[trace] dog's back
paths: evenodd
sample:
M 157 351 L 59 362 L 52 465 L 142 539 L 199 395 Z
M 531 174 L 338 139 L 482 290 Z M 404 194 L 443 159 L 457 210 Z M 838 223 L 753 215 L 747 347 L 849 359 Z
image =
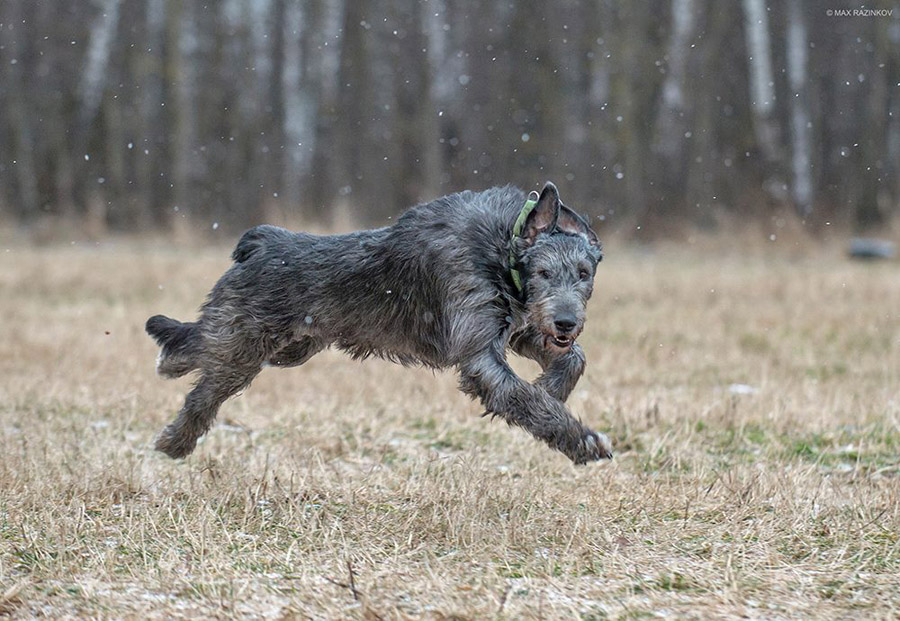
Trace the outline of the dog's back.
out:
M 277 240 L 285 241 L 291 238 L 293 234 L 289 231 L 280 227 L 269 225 L 260 225 L 246 231 L 241 237 L 232 253 L 231 258 L 238 263 L 242 263 L 248 260 L 252 256 L 265 249 L 267 245 Z

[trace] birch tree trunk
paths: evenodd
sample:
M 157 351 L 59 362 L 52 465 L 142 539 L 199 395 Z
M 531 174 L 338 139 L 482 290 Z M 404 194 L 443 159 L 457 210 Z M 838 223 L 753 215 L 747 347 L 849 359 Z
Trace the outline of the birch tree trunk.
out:
M 366 189 L 373 181 L 368 174 L 372 167 L 371 159 L 373 154 L 368 148 L 369 108 L 372 96 L 371 74 L 368 60 L 370 44 L 368 31 L 372 26 L 362 3 L 349 0 L 346 5 L 343 24 L 343 40 L 340 53 L 339 82 L 336 105 L 338 122 L 335 135 L 339 161 L 337 165 L 341 196 L 357 195 L 366 196 Z
M 281 194 L 284 204 L 296 205 L 301 199 L 300 188 L 302 183 L 309 174 L 314 136 L 315 111 L 310 114 L 309 109 L 315 102 L 315 87 L 305 83 L 312 60 L 306 50 L 308 46 L 303 44 L 312 38 L 315 30 L 316 2 L 307 2 L 302 5 L 298 0 L 291 0 L 286 4 L 284 17 L 283 68 L 281 74 L 281 86 L 284 115 L 284 169 Z
M 410 206 L 424 200 L 433 192 L 436 167 L 438 132 L 436 121 L 437 117 L 432 107 L 431 96 L 431 72 L 427 54 L 428 40 L 425 34 L 427 26 L 419 0 L 405 0 L 397 4 L 397 16 L 403 35 L 401 39 L 393 44 L 394 67 L 393 84 L 396 100 L 395 134 L 398 140 L 400 164 L 394 168 L 398 205 Z
M 802 0 L 789 0 L 788 9 L 787 51 L 788 61 L 788 76 L 791 90 L 792 166 L 792 196 L 797 213 L 803 219 L 808 218 L 812 211 L 812 201 L 811 150 L 809 126 L 810 119 L 807 96 L 807 31 L 802 6 Z
M 170 50 L 167 60 L 168 67 L 167 74 L 175 90 L 175 101 L 173 113 L 173 159 L 174 195 L 176 203 L 183 214 L 185 210 L 193 216 L 205 215 L 198 212 L 204 208 L 197 199 L 197 185 L 199 158 L 192 152 L 197 142 L 197 113 L 196 98 L 197 78 L 195 72 L 197 65 L 198 34 L 192 1 L 170 0 L 167 18 L 167 28 L 169 36 Z
M 91 123 L 94 119 L 99 108 L 105 86 L 113 39 L 118 24 L 120 4 L 120 0 L 105 0 L 100 14 L 97 18 L 90 32 L 90 39 L 81 81 L 79 85 L 80 103 L 80 121 L 83 126 Z
M 164 54 L 167 0 L 147 0 L 145 11 L 145 30 L 143 60 L 139 65 L 141 72 L 138 77 L 141 86 L 136 140 L 127 146 L 136 160 L 137 182 L 141 205 L 139 209 L 141 222 L 152 222 L 157 226 L 168 226 L 170 222 L 171 206 L 164 205 L 169 194 L 168 186 L 160 176 L 160 165 L 166 158 L 166 136 L 167 130 L 161 104 L 164 96 Z
M 280 197 L 283 193 L 283 181 L 286 175 L 285 166 L 287 159 L 285 155 L 285 118 L 286 120 L 284 85 L 285 60 L 286 0 L 273 0 L 269 21 L 271 70 L 268 80 L 268 101 L 264 107 L 267 129 L 264 145 L 268 152 L 268 156 L 265 160 L 263 203 L 281 202 Z
M 676 162 L 681 153 L 684 137 L 685 117 L 685 98 L 684 91 L 689 43 L 694 29 L 694 0 L 672 0 L 672 32 L 667 51 L 668 69 L 662 87 L 662 104 L 657 122 L 659 129 L 658 150 L 670 164 Z
M 312 29 L 303 48 L 306 59 L 304 73 L 305 84 L 313 85 L 313 100 L 306 109 L 307 117 L 313 126 L 310 149 L 310 174 L 308 178 L 309 188 L 303 193 L 306 206 L 321 221 L 330 220 L 329 203 L 337 192 L 336 185 L 339 174 L 335 159 L 340 156 L 335 151 L 337 133 L 337 101 L 340 89 L 340 79 L 341 54 L 346 34 L 343 30 L 344 16 L 347 6 L 345 0 L 308 0 L 308 11 L 316 11 L 307 21 L 307 27 Z
M 771 163 L 778 160 L 778 142 L 777 129 L 773 115 L 775 100 L 775 92 L 770 49 L 770 33 L 768 15 L 764 0 L 742 0 L 745 22 L 745 32 L 748 55 L 748 63 L 752 110 L 757 141 L 766 160 Z
M 687 65 L 694 25 L 694 0 L 671 0 L 671 14 L 672 33 L 667 46 L 667 71 L 662 85 L 661 100 L 656 120 L 656 140 L 654 146 L 659 158 L 658 185 L 654 196 L 661 214 L 671 213 L 680 207 L 678 199 L 673 200 L 672 196 L 683 196 L 686 185 L 686 173 L 688 166 L 686 154 L 686 134 L 688 126 L 685 91 L 687 74 Z

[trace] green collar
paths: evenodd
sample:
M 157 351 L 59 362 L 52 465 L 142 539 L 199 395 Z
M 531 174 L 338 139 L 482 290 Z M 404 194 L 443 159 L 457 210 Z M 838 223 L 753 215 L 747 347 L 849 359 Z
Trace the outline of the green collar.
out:
M 526 201 L 517 218 L 513 228 L 513 235 L 509 255 L 509 263 L 510 275 L 519 293 L 523 291 L 523 286 L 521 276 L 517 268 L 516 270 L 517 259 L 515 251 L 515 239 L 521 236 L 522 230 L 529 215 L 539 200 L 539 195 L 535 190 L 529 193 Z

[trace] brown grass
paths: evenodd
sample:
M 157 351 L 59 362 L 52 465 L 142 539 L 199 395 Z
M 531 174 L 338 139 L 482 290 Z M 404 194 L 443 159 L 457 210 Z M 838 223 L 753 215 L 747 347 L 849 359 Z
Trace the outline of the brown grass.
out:
M 187 462 L 175 463 L 149 449 L 154 435 L 176 412 L 189 381 L 164 382 L 154 375 L 155 348 L 141 326 L 156 311 L 187 319 L 227 263 L 228 248 L 194 250 L 107 243 L 101 245 L 0 252 L 0 617 L 215 617 L 412 618 L 635 618 L 644 616 L 787 618 L 896 618 L 900 611 L 900 275 L 897 264 L 852 265 L 835 252 L 804 249 L 776 254 L 608 247 L 584 340 L 590 366 L 569 402 L 576 413 L 614 438 L 616 461 L 577 469 L 520 431 L 478 417 L 479 409 L 456 391 L 453 375 L 352 360 L 327 351 L 300 369 L 266 371 L 246 393 L 226 404 L 212 433 Z M 522 373 L 534 374 L 534 366 L 516 362 Z

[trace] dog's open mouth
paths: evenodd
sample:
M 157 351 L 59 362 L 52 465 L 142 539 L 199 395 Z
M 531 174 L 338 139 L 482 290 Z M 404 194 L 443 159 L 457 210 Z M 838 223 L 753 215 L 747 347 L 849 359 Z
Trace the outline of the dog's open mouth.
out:
M 575 337 L 572 335 L 558 335 L 550 334 L 545 337 L 545 345 L 551 345 L 556 348 L 564 350 L 569 348 L 575 343 Z

